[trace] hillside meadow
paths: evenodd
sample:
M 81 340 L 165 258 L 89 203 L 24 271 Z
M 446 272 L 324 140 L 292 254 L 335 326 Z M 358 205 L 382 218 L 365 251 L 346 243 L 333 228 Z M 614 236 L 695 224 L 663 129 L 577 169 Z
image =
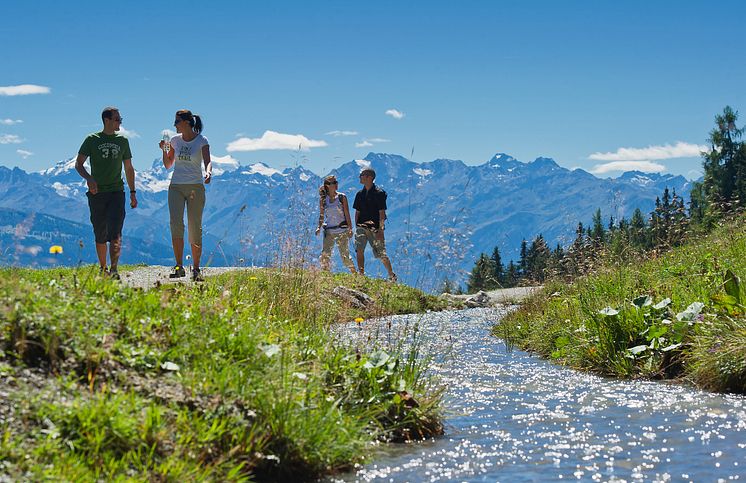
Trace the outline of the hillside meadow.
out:
M 686 382 L 707 390 L 746 393 L 746 283 L 741 279 L 746 273 L 746 218 L 740 215 L 724 222 L 710 234 L 695 237 L 687 244 L 667 252 L 628 263 L 609 263 L 603 268 L 568 285 L 558 282 L 549 283 L 493 329 L 494 334 L 504 338 L 513 346 L 537 353 L 558 363 L 606 375 L 633 378 L 671 379 Z
M 349 468 L 367 458 L 373 445 L 383 441 L 405 441 L 441 434 L 440 389 L 428 375 L 428 360 L 414 348 L 404 353 L 396 347 L 370 347 L 337 340 L 327 329 L 331 323 L 354 320 L 363 325 L 368 317 L 443 309 L 443 301 L 408 287 L 351 275 L 334 275 L 298 270 L 254 270 L 224 274 L 199 285 L 170 284 L 147 290 L 133 289 L 98 275 L 93 267 L 42 270 L 0 268 L 0 479 L 22 480 L 109 481 L 123 479 L 138 481 L 230 481 L 308 479 Z M 367 314 L 346 305 L 329 294 L 339 284 L 363 290 L 377 301 Z

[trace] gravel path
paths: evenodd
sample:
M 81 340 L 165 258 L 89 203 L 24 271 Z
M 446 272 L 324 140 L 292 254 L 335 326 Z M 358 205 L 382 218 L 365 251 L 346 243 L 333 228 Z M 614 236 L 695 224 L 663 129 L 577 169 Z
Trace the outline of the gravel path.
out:
M 148 289 L 158 285 L 173 284 L 183 284 L 190 285 L 194 283 L 191 279 L 191 273 L 187 266 L 187 276 L 182 278 L 174 279 L 170 279 L 169 276 L 173 267 L 169 266 L 156 266 L 139 267 L 132 271 L 124 271 L 120 272 L 122 283 L 128 286 L 136 288 Z M 213 276 L 236 270 L 250 270 L 253 268 L 239 267 L 202 267 L 202 275 L 205 277 Z
M 516 287 L 503 289 L 499 289 L 485 292 L 490 298 L 492 304 L 505 304 L 518 303 L 533 293 L 541 289 L 541 286 L 535 286 L 531 287 Z M 454 296 L 464 301 L 474 296 L 476 294 L 463 294 Z

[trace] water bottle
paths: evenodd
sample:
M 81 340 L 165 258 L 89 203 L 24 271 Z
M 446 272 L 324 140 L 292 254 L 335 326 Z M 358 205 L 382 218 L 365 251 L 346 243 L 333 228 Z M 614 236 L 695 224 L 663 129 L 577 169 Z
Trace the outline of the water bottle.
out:
M 162 139 L 164 143 L 164 149 L 167 154 L 169 153 L 170 149 L 170 136 L 168 132 L 167 131 L 163 131 Z

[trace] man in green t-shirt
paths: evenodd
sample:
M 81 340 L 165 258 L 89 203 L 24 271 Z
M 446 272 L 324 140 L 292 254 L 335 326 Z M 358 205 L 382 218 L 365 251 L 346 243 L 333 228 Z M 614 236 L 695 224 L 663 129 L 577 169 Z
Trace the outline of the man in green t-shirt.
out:
M 87 136 L 80 148 L 76 161 L 76 170 L 86 180 L 88 188 L 87 196 L 96 244 L 96 250 L 102 273 L 108 273 L 112 278 L 119 279 L 117 266 L 121 251 L 121 235 L 125 214 L 125 202 L 124 185 L 122 179 L 122 168 L 123 164 L 130 195 L 130 206 L 136 209 L 137 203 L 135 187 L 135 173 L 131 160 L 131 153 L 128 139 L 116 132 L 120 130 L 122 118 L 117 107 L 107 107 L 102 111 L 103 130 Z M 91 174 L 87 172 L 84 162 L 90 157 Z M 107 270 L 107 242 L 111 267 Z

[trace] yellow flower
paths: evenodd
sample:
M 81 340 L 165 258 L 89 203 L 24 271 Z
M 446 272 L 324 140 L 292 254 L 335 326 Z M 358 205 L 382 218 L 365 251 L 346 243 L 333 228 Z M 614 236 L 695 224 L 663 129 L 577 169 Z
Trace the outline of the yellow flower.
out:
M 58 245 L 54 245 L 49 248 L 49 253 L 52 254 L 59 254 L 63 253 L 63 249 L 62 246 Z
M 359 317 L 357 318 L 355 318 L 354 321 L 359 324 L 363 322 L 364 320 L 363 318 Z
M 253 276 L 249 277 L 249 280 L 257 280 L 257 277 L 256 276 Z

